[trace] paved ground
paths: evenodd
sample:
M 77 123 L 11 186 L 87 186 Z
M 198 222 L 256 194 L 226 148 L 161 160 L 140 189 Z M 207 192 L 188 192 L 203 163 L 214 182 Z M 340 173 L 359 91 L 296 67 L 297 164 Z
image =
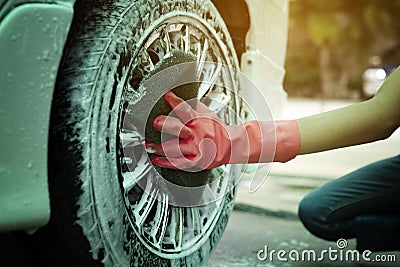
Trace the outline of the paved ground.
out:
M 369 262 L 362 261 L 362 255 L 359 256 L 360 261 L 348 251 L 353 251 L 355 246 L 354 241 L 348 241 L 347 246 L 341 250 L 335 242 L 327 242 L 310 235 L 303 227 L 297 219 L 289 218 L 282 218 L 278 216 L 265 215 L 254 212 L 250 212 L 234 211 L 229 222 L 228 226 L 222 239 L 207 266 L 208 267 L 258 266 L 275 267 L 335 267 L 339 266 L 343 267 L 368 266 L 400 266 L 400 253 L 373 254 L 366 258 L 372 260 Z M 265 259 L 265 253 L 261 251 L 260 255 L 263 260 L 259 260 L 257 255 L 260 250 L 264 250 L 267 245 L 268 256 L 274 250 L 284 250 L 287 254 L 282 257 L 287 259 L 287 261 L 278 260 L 277 253 L 273 254 L 273 260 L 269 257 Z M 396 258 L 396 262 L 377 263 L 376 259 L 388 258 L 393 256 Z M 326 253 L 321 255 L 322 250 L 329 250 L 331 247 L 331 257 Z M 296 258 L 296 252 L 299 252 L 299 260 L 289 260 Z M 313 261 L 313 253 L 315 250 L 315 261 Z M 307 257 L 311 254 L 311 258 Z
M 340 251 L 335 242 L 326 242 L 314 237 L 307 232 L 296 218 L 288 213 L 272 213 L 267 210 L 257 210 L 239 205 L 237 209 L 233 212 L 223 237 L 207 266 L 208 267 L 262 266 L 271 267 L 335 267 L 378 266 L 391 267 L 400 266 L 400 253 L 387 253 L 381 255 L 395 256 L 397 262 L 378 263 L 373 261 L 378 254 L 372 254 L 370 263 L 354 261 L 340 261 L 339 258 L 332 260 L 325 254 L 324 260 L 315 262 L 307 260 L 303 261 L 292 261 L 287 254 L 288 262 L 278 260 L 276 252 L 273 256 L 273 260 L 269 257 L 264 260 L 259 260 L 257 255 L 260 250 L 265 250 L 265 246 L 267 246 L 268 255 L 272 250 L 285 250 L 288 254 L 297 251 L 301 255 L 306 251 L 315 251 L 316 259 L 320 258 L 321 250 L 332 248 L 332 249 Z M 0 234 L 0 267 L 40 267 L 32 264 L 26 254 L 19 248 L 10 234 Z M 345 255 L 347 251 L 354 249 L 354 241 L 349 241 L 347 248 L 343 249 Z M 334 256 L 340 257 L 339 251 L 338 254 L 331 254 Z M 309 254 L 304 254 L 306 260 Z M 264 251 L 260 256 L 265 257 Z M 342 259 L 347 259 L 344 255 Z

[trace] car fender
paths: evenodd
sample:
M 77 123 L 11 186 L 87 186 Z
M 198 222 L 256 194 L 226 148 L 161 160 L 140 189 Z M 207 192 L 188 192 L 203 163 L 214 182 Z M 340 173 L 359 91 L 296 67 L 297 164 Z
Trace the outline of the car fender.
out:
M 59 65 L 73 15 L 73 2 L 56 2 L 48 3 L 44 2 L 20 3 L 16 5 L 14 0 L 14 5 L 10 2 L 3 3 L 0 25 L 0 118 L 1 125 L 0 132 L 0 232 L 19 229 L 33 229 L 45 225 L 50 217 L 50 211 L 47 168 L 48 138 L 51 103 Z

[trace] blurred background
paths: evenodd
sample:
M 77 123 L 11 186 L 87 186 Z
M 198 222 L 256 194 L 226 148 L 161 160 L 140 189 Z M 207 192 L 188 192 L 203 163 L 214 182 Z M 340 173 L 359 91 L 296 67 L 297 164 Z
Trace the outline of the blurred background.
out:
M 373 97 L 386 78 L 400 65 L 400 0 L 290 0 L 289 34 L 284 87 L 289 97 L 281 119 L 295 119 L 347 106 Z M 297 218 L 297 209 L 302 198 L 312 190 L 321 185 L 376 161 L 395 156 L 400 153 L 400 128 L 390 138 L 372 143 L 313 154 L 299 156 L 286 163 L 274 163 L 265 182 L 257 192 L 249 193 L 252 176 L 246 174 L 238 187 L 238 194 L 236 200 L 236 208 L 226 232 L 213 257 L 210 266 L 232 266 L 246 259 L 255 265 L 260 264 L 249 251 L 266 243 L 273 248 L 294 247 L 300 250 L 307 249 L 323 250 L 330 246 L 335 247 L 335 244 L 316 238 L 308 232 Z M 291 263 L 274 262 L 267 266 L 360 266 L 357 262 Z M 398 262 L 379 265 L 375 264 L 361 266 L 400 266 Z M 349 247 L 354 249 L 355 241 L 351 239 Z M 245 224 L 250 231 L 242 231 Z M 236 250 L 230 245 L 238 243 Z M 242 215 L 239 211 L 247 212 Z M 248 210 L 254 214 L 249 215 Z
M 290 11 L 288 46 L 286 62 L 286 74 L 284 87 L 289 96 L 281 119 L 291 120 L 347 106 L 373 97 L 386 78 L 400 65 L 400 0 L 290 0 Z M 372 143 L 313 154 L 299 156 L 286 163 L 274 163 L 263 186 L 253 194 L 249 190 L 252 179 L 251 172 L 246 173 L 238 187 L 235 209 L 227 229 L 208 266 L 292 266 L 302 267 L 319 266 L 339 267 L 346 266 L 399 266 L 399 262 L 378 263 L 338 262 L 327 261 L 321 262 L 278 262 L 261 263 L 254 257 L 256 249 L 266 244 L 272 249 L 287 248 L 322 250 L 336 245 L 316 237 L 309 233 L 297 218 L 298 205 L 304 196 L 317 187 L 376 161 L 395 156 L 400 153 L 400 128 L 390 138 Z M 355 249 L 355 240 L 349 240 L 349 249 Z M 400 259 L 398 251 L 396 258 Z M 248 170 L 256 167 L 250 166 Z
M 373 80 L 382 80 L 392 71 L 393 67 L 400 64 L 400 0 L 333 0 L 329 1 L 313 0 L 290 0 L 290 22 L 287 59 L 286 64 L 287 73 L 284 86 L 290 97 L 316 97 L 332 99 L 360 99 L 370 97 L 373 93 L 363 92 L 363 82 L 364 72 L 369 68 L 374 68 L 373 72 L 365 73 Z M 389 64 L 391 70 L 382 71 Z
M 289 96 L 281 119 L 296 119 L 347 106 L 373 97 L 382 83 L 400 64 L 400 0 L 332 0 L 328 1 L 314 0 L 290 0 L 289 31 L 285 81 L 284 87 Z M 264 208 L 268 210 L 297 212 L 298 204 L 305 194 L 328 181 L 335 179 L 373 162 L 394 156 L 400 153 L 400 130 L 397 130 L 390 138 L 373 143 L 319 153 L 299 156 L 287 163 L 274 163 L 267 180 L 261 189 L 251 195 L 248 191 L 251 178 L 245 179 L 239 188 L 237 202 Z

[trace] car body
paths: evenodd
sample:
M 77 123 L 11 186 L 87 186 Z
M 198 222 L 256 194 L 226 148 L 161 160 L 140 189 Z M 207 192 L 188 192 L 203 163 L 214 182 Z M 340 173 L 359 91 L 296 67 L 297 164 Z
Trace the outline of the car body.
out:
M 2 125 L 0 135 L 0 231 L 26 230 L 33 233 L 48 223 L 51 215 L 48 176 L 50 119 L 52 110 L 52 104 L 60 63 L 63 59 L 65 46 L 75 14 L 76 3 L 72 0 L 55 1 L 0 0 L 0 120 Z M 285 72 L 283 67 L 286 53 L 288 9 L 288 1 L 276 0 L 235 0 L 229 5 L 219 0 L 214 2 L 226 23 L 234 40 L 236 49 L 241 56 L 241 68 L 244 74 L 248 75 L 260 89 L 269 101 L 274 115 L 278 116 L 284 104 L 286 97 L 282 84 Z M 245 92 L 254 103 L 250 103 L 256 106 L 259 101 L 249 92 Z M 236 9 L 238 5 L 247 7 L 246 11 Z
M 49 220 L 50 211 L 47 178 L 47 150 L 49 122 L 51 103 L 58 67 L 73 15 L 73 1 L 67 1 L 56 4 L 45 2 L 1 1 L 0 21 L 0 52 L 2 77 L 0 84 L 2 97 L 0 103 L 2 111 L 1 120 L 2 124 L 1 141 L 1 187 L 0 230 L 6 230 L 25 229 L 34 228 L 45 224 Z

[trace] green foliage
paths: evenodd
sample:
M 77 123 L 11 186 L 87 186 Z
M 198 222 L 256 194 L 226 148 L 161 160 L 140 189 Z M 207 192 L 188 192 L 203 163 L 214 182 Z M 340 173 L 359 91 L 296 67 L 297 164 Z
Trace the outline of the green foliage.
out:
M 382 34 L 387 36 L 394 37 L 400 33 L 400 23 L 397 17 L 400 11 L 400 1 L 394 1 L 396 2 L 390 1 L 377 1 L 379 2 L 370 1 L 368 5 L 364 8 L 364 12 L 363 17 L 367 31 L 373 33 Z M 387 3 L 384 6 L 383 3 L 377 3 L 382 2 Z
M 337 10 L 342 8 L 345 7 L 347 1 L 327 0 L 302 0 L 298 0 L 299 4 L 306 6 L 304 7 L 310 8 L 315 11 L 325 11 L 332 12 L 333 10 Z
M 400 0 L 332 0 L 328 1 L 314 0 L 298 0 L 293 2 L 291 7 L 296 12 L 292 12 L 293 16 L 297 17 L 306 21 L 304 31 L 318 47 L 323 44 L 333 45 L 342 40 L 359 42 L 372 41 L 376 37 L 382 35 L 394 38 L 400 35 L 400 20 L 397 18 L 400 13 Z
M 290 26 L 287 64 L 287 74 L 285 85 L 290 91 L 299 90 L 304 90 L 305 94 L 315 94 L 316 88 L 320 88 L 324 83 L 321 79 L 322 68 L 329 68 L 333 81 L 338 80 L 345 70 L 348 75 L 347 88 L 361 87 L 361 79 L 363 70 L 367 67 L 368 58 L 372 55 L 381 54 L 388 48 L 388 44 L 400 42 L 400 21 L 398 17 L 400 13 L 400 0 L 296 0 L 291 2 L 290 11 Z M 321 64 L 320 52 L 321 48 L 328 49 L 330 55 L 328 64 Z
M 339 41 L 342 33 L 337 21 L 334 16 L 321 16 L 317 13 L 311 13 L 307 18 L 307 29 L 310 37 L 313 42 L 317 46 L 321 46 L 325 44 L 332 44 L 336 45 Z

